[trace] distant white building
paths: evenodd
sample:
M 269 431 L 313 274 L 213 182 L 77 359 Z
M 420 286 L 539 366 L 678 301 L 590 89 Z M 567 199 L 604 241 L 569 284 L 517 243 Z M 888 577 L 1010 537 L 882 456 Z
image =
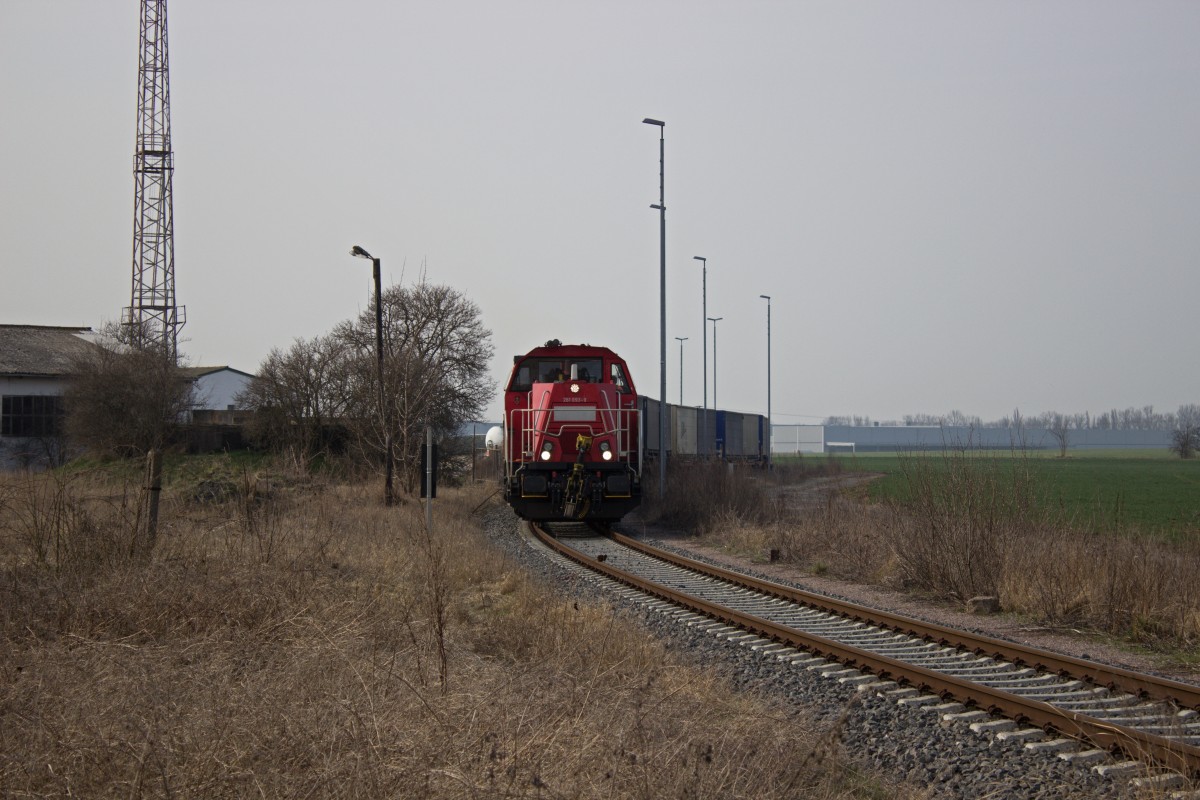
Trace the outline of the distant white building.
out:
M 245 408 L 238 397 L 249 387 L 255 376 L 222 364 L 222 366 L 182 367 L 179 371 L 194 382 L 192 421 L 199 423 L 219 423 L 232 424 L 238 422 L 244 415 Z
M 889 426 L 799 425 L 777 424 L 772 426 L 772 453 L 777 454 L 815 454 L 835 452 L 896 452 L 958 450 L 1035 450 L 1056 449 L 1059 443 L 1050 432 L 1040 427 L 1023 428 L 932 426 Z M 1076 449 L 1164 449 L 1170 445 L 1171 430 L 1121 430 L 1073 429 L 1068 432 L 1069 448 Z
M 821 453 L 825 452 L 824 425 L 803 425 L 773 424 L 772 429 L 772 453 L 779 454 Z

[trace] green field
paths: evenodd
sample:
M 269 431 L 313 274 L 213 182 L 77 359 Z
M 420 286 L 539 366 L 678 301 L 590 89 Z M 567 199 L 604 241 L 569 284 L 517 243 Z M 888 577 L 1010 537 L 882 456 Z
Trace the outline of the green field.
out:
M 870 484 L 869 495 L 875 499 L 907 500 L 911 495 L 909 476 L 923 463 L 937 473 L 967 461 L 997 475 L 1009 475 L 1018 470 L 1032 478 L 1038 500 L 1048 513 L 1079 526 L 1108 531 L 1133 531 L 1176 537 L 1200 536 L 1200 460 L 1182 460 L 1164 451 L 1075 451 L 1060 459 L 1055 451 L 1015 454 L 1004 452 L 975 452 L 967 454 L 918 453 L 912 454 L 882 453 L 805 457 L 836 460 L 846 472 L 884 472 L 884 477 Z

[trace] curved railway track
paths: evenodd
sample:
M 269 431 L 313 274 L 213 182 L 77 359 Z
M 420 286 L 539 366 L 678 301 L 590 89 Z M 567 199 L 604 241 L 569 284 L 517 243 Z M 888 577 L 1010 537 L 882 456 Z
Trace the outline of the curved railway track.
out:
M 831 659 L 831 673 L 866 690 L 885 692 L 905 703 L 934 705 L 946 718 L 971 723 L 974 730 L 1029 741 L 1028 748 L 1076 751 L 1062 757 L 1085 761 L 1112 752 L 1191 776 L 1200 776 L 1200 687 L 1117 668 L 888 613 L 766 581 L 680 556 L 620 535 L 577 525 L 554 526 L 554 535 L 543 526 L 530 526 L 545 545 L 582 566 L 695 614 L 692 623 L 741 629 L 744 635 L 770 640 L 777 656 L 814 669 Z M 1043 732 L 1055 732 L 1064 738 L 1044 740 Z M 1115 765 L 1126 770 L 1144 769 L 1140 764 Z M 1093 749 L 1081 749 L 1079 742 L 1088 742 Z

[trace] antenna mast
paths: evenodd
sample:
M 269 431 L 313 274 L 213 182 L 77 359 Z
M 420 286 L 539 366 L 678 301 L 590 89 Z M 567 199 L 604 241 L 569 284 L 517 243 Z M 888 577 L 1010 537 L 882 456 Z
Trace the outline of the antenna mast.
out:
M 131 301 L 123 316 L 134 345 L 160 348 L 172 362 L 177 361 L 178 330 L 185 322 L 185 309 L 176 305 L 174 265 L 172 180 L 173 162 L 170 134 L 169 90 L 166 0 L 141 0 L 137 128 L 134 162 L 135 190 Z

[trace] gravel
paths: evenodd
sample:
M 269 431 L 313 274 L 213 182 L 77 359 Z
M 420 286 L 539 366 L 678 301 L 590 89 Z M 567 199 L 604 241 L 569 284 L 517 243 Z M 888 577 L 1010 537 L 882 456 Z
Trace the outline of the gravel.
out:
M 868 693 L 859 693 L 851 686 L 678 623 L 635 602 L 624 600 L 560 565 L 540 551 L 529 546 L 519 534 L 520 521 L 504 506 L 487 513 L 485 529 L 489 537 L 521 564 L 536 579 L 572 596 L 615 605 L 629 618 L 659 636 L 667 646 L 693 662 L 720 669 L 736 687 L 763 692 L 811 718 L 817 730 L 836 736 L 846 757 L 855 765 L 878 772 L 889 779 L 906 781 L 928 789 L 930 798 L 1119 798 L 1136 796 L 1128 782 L 1100 777 L 1090 767 L 1067 764 L 1052 753 L 1030 753 L 1018 742 L 1001 742 L 971 731 L 964 723 L 943 723 L 938 713 Z

